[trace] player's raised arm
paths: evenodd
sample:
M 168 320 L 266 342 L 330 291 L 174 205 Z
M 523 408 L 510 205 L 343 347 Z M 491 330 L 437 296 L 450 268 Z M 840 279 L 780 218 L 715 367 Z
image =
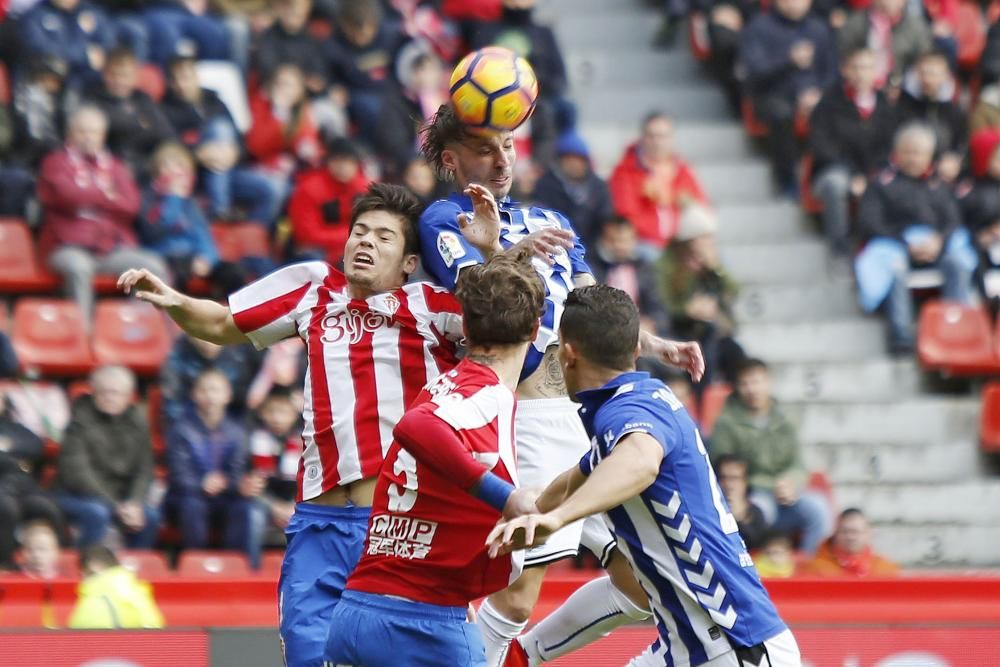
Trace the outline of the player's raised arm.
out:
M 543 514 L 522 516 L 509 521 L 499 523 L 487 539 L 492 557 L 542 542 L 552 532 L 581 518 L 611 509 L 640 494 L 656 480 L 665 452 L 663 445 L 648 433 L 636 432 L 623 436 L 615 446 L 610 455 L 593 468 L 586 480 L 562 503 Z M 547 504 L 547 499 L 558 495 L 562 490 L 551 488 L 559 483 L 565 486 L 567 480 L 561 475 L 542 494 L 538 501 L 540 506 Z M 576 474 L 585 475 L 580 469 Z
M 127 294 L 132 294 L 137 298 L 163 310 L 190 336 L 221 345 L 248 342 L 247 338 L 236 325 L 229 307 L 207 299 L 196 299 L 173 289 L 146 269 L 129 269 L 119 276 L 117 286 Z

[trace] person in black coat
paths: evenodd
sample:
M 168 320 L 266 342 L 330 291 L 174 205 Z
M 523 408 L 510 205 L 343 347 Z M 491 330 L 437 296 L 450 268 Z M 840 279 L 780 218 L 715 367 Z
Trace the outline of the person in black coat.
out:
M 952 184 L 959 174 L 967 140 L 967 122 L 966 113 L 955 100 L 956 84 L 951 72 L 947 55 L 938 51 L 931 51 L 921 56 L 912 71 L 904 78 L 903 89 L 896 106 L 898 127 L 914 122 L 924 123 L 934 129 L 937 145 L 936 170 L 939 177 Z
M 562 134 L 556 146 L 557 161 L 540 178 L 535 187 L 533 198 L 538 204 L 563 213 L 570 221 L 586 247 L 591 249 L 601 233 L 601 225 L 612 215 L 613 209 L 611 197 L 607 184 L 593 170 L 588 149 L 584 139 L 573 131 Z
M 62 516 L 57 505 L 38 485 L 36 474 L 43 458 L 43 443 L 41 439 L 16 420 L 5 396 L 0 395 L 0 571 L 16 569 L 13 558 L 16 547 L 16 529 L 19 524 L 36 519 L 43 519 L 49 522 L 59 535 L 62 531 Z
M 327 89 L 327 64 L 323 43 L 308 32 L 307 24 L 312 6 L 312 0 L 279 0 L 273 4 L 276 18 L 272 26 L 257 37 L 252 60 L 253 69 L 261 81 L 268 81 L 279 66 L 285 64 L 296 64 L 304 72 L 306 87 L 312 95 L 320 94 Z
M 836 76 L 836 51 L 831 31 L 824 21 L 810 13 L 811 0 L 776 0 L 772 11 L 758 14 L 742 32 L 739 59 L 745 74 L 745 82 L 757 115 L 769 128 L 768 139 L 773 172 L 776 184 L 781 191 L 790 196 L 797 196 L 795 173 L 798 149 L 794 129 L 795 118 L 799 115 L 808 115 L 819 100 L 823 91 L 832 84 Z
M 943 276 L 942 298 L 960 303 L 970 303 L 971 276 L 975 266 L 975 256 L 963 227 L 959 207 L 950 187 L 932 172 L 935 134 L 928 126 L 915 123 L 900 128 L 895 138 L 891 165 L 871 180 L 859 204 L 858 225 L 867 243 L 855 262 L 862 307 L 868 311 L 883 305 L 889 322 L 890 344 L 895 353 L 910 353 L 914 342 L 913 303 L 907 280 L 910 266 L 939 268 Z
M 108 149 L 127 162 L 138 179 L 145 182 L 147 175 L 146 162 L 149 156 L 160 143 L 172 138 L 173 130 L 162 110 L 147 94 L 138 89 L 139 63 L 132 51 L 127 49 L 115 49 L 109 56 L 103 72 L 103 84 L 89 92 L 88 99 L 102 108 L 108 118 Z
M 822 218 L 827 238 L 835 255 L 845 257 L 849 254 L 850 202 L 864 194 L 868 177 L 884 166 L 889 157 L 895 121 L 891 105 L 883 92 L 875 88 L 875 56 L 866 47 L 847 54 L 842 67 L 843 84 L 832 87 L 825 93 L 811 115 L 809 125 L 808 149 L 813 161 L 812 187 L 823 204 Z

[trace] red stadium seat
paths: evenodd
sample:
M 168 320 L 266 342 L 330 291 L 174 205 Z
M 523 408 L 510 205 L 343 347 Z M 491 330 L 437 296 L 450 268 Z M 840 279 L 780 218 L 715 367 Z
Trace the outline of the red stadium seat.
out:
M 712 432 L 715 422 L 722 410 L 728 397 L 732 392 L 731 388 L 728 384 L 720 383 L 716 383 L 707 387 L 702 397 L 699 421 L 700 431 L 703 436 L 708 437 Z
M 131 550 L 118 553 L 118 557 L 120 564 L 135 573 L 139 578 L 147 580 L 153 578 L 170 577 L 172 573 L 164 556 L 161 552 L 149 550 Z
M 177 570 L 177 576 L 194 577 L 209 577 L 220 576 L 231 578 L 250 576 L 251 572 L 246 556 L 237 552 L 213 551 L 203 551 L 193 550 L 182 552 Z
M 769 131 L 768 127 L 765 125 L 756 117 L 752 102 L 748 97 L 744 97 L 741 102 L 741 114 L 743 123 L 745 130 L 749 136 L 756 138 L 764 137 L 768 135 Z
M 4 63 L 0 62 L 0 105 L 8 105 L 11 101 L 11 92 L 10 79 L 7 67 Z
M 800 191 L 800 204 L 807 213 L 815 215 L 822 213 L 823 205 L 821 201 L 816 197 L 811 188 L 811 183 L 813 176 L 814 161 L 811 154 L 806 154 L 802 156 L 801 164 L 799 189 Z
M 978 3 L 963 1 L 958 3 L 957 10 L 957 22 L 956 31 L 954 36 L 958 44 L 958 62 L 959 68 L 965 71 L 971 71 L 976 69 L 986 42 L 987 25 Z
M 150 304 L 133 300 L 110 299 L 98 302 L 95 309 L 93 347 L 94 357 L 98 364 L 115 364 L 127 366 L 138 374 L 148 376 L 157 374 L 170 351 L 173 341 L 161 313 Z
M 1000 453 L 1000 382 L 993 382 L 986 385 L 982 393 L 981 418 L 980 434 L 982 447 L 984 451 L 996 453 Z
M 943 372 L 950 375 L 982 375 L 1000 371 L 1000 359 L 993 349 L 991 328 L 987 312 L 982 308 L 941 301 L 933 301 L 926 304 L 921 311 L 918 323 L 917 355 L 922 367 Z
M 711 55 L 711 44 L 708 29 L 708 20 L 704 13 L 696 11 L 689 14 L 688 27 L 688 40 L 692 56 L 697 60 L 702 61 L 707 61 Z
M 0 292 L 12 293 L 25 292 L 46 292 L 55 289 L 59 284 L 58 278 L 47 272 L 41 263 L 29 228 L 22 220 L 14 218 L 0 219 Z
M 266 551 L 263 555 L 259 572 L 262 576 L 272 576 L 277 577 L 280 573 L 281 566 L 284 556 L 284 551 Z
M 21 298 L 15 306 L 12 341 L 23 369 L 30 373 L 61 376 L 77 376 L 85 374 L 94 367 L 94 359 L 90 348 L 83 315 L 75 302 L 61 299 Z
M 234 262 L 246 257 L 268 257 L 272 256 L 269 233 L 262 225 L 247 222 L 245 223 L 216 223 L 211 225 L 211 231 L 220 255 L 223 260 Z
M 146 94 L 156 102 L 160 102 L 164 95 L 166 88 L 166 84 L 162 70 L 156 65 L 152 63 L 146 63 L 141 66 L 137 83 L 137 88 Z

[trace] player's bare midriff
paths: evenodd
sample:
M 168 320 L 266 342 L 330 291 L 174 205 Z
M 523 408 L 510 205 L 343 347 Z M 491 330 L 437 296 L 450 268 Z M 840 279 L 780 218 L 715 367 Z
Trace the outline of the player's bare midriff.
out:
M 568 395 L 557 354 L 558 345 L 551 345 L 546 351 L 539 365 L 533 373 L 519 383 L 517 390 L 517 398 L 524 400 L 550 398 L 558 398 Z
M 372 477 L 336 487 L 306 502 L 329 506 L 345 506 L 352 505 L 370 507 L 373 502 L 373 496 L 377 478 Z

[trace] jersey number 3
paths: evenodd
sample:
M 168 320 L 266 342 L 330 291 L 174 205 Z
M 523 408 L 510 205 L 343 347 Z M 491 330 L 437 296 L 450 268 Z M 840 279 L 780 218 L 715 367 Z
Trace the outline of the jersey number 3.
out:
M 388 511 L 393 512 L 408 512 L 413 508 L 416 502 L 418 493 L 417 462 L 410 453 L 400 448 L 397 452 L 396 460 L 393 466 L 394 475 L 402 475 L 404 479 L 402 491 L 397 483 L 390 484 L 388 490 Z

